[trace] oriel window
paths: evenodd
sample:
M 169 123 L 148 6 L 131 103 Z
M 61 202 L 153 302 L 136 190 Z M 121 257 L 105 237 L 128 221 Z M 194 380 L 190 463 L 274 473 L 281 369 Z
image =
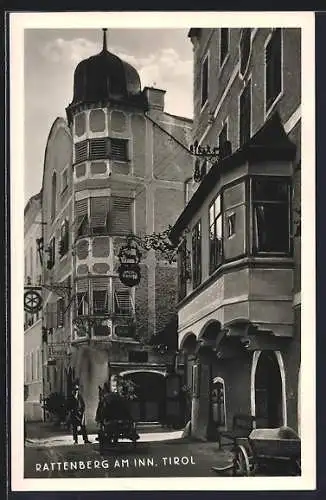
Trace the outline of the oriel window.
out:
M 202 277 L 202 267 L 201 262 L 202 256 L 201 247 L 202 241 L 201 221 L 199 221 L 194 227 L 192 231 L 192 272 L 193 288 L 196 288 L 201 283 Z
M 267 112 L 281 92 L 282 88 L 282 50 L 281 35 L 282 31 L 280 27 L 273 31 L 270 39 L 266 46 L 265 53 L 265 82 L 266 104 L 266 112 Z
M 257 177 L 252 180 L 252 207 L 253 245 L 254 253 L 264 253 L 289 254 L 290 250 L 290 181 L 286 178 L 275 178 Z
M 211 273 L 221 265 L 223 258 L 223 250 L 222 227 L 221 195 L 218 195 L 210 206 L 209 211 L 209 269 Z

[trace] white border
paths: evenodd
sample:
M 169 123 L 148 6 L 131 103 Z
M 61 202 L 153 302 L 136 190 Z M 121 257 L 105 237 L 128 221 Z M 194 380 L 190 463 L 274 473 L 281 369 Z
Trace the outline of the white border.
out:
M 23 168 L 24 162 L 24 59 L 24 28 L 101 28 L 105 26 L 113 28 L 156 28 L 225 27 L 273 27 L 302 27 L 302 135 L 304 139 L 302 143 L 302 290 L 302 362 L 301 366 L 302 412 L 301 426 L 302 448 L 302 477 L 245 478 L 234 478 L 208 477 L 200 483 L 200 490 L 310 490 L 316 488 L 316 469 L 315 458 L 316 446 L 315 423 L 315 371 L 315 252 L 314 208 L 315 184 L 315 150 L 314 77 L 315 73 L 314 40 L 314 12 L 186 12 L 179 12 L 123 12 L 108 12 L 10 13 L 10 97 L 11 209 L 11 262 L 15 263 L 11 270 L 11 294 L 12 312 L 11 339 L 11 359 L 16 361 L 11 366 L 12 393 L 16 394 L 11 400 L 11 467 L 12 471 L 11 486 L 13 491 L 50 491 L 151 490 L 198 490 L 198 477 L 153 479 L 149 478 L 131 478 L 71 479 L 23 479 L 23 361 L 24 357 L 23 334 L 23 309 L 17 299 L 24 287 L 24 220 L 23 216 L 24 184 Z M 21 370 L 17 369 L 21 359 Z

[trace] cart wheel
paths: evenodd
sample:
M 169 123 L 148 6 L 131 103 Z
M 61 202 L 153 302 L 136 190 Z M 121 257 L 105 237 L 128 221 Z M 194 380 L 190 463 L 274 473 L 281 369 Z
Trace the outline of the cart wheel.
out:
M 233 466 L 233 476 L 250 476 L 254 470 L 254 467 L 252 463 L 252 458 L 250 458 L 246 449 L 243 445 L 238 445 L 234 453 Z

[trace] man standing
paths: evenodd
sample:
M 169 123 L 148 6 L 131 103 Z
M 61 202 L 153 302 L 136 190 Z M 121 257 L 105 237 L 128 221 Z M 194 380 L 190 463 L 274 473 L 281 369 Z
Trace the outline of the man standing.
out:
M 79 426 L 83 437 L 85 443 L 91 443 L 88 439 L 85 423 L 85 403 L 83 398 L 79 390 L 79 386 L 75 385 L 73 389 L 69 407 L 70 413 L 70 420 L 72 428 L 74 443 L 78 445 L 78 430 Z

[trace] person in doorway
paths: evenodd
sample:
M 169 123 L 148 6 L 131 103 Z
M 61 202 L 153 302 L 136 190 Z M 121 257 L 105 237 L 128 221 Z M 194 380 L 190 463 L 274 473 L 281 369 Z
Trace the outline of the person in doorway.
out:
M 70 414 L 70 421 L 72 428 L 74 443 L 78 445 L 78 431 L 80 427 L 80 429 L 84 442 L 85 443 L 89 443 L 85 422 L 85 403 L 83 398 L 80 392 L 78 384 L 72 389 L 72 396 L 70 400 L 69 408 Z

